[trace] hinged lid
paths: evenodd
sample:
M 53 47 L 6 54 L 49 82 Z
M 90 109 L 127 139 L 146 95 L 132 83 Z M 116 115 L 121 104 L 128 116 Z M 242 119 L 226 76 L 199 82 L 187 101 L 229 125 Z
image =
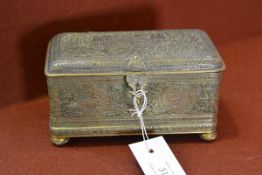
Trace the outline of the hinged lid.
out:
M 159 73 L 214 72 L 224 70 L 224 63 L 213 44 L 206 33 L 200 30 L 190 30 L 186 29 L 183 30 L 142 31 L 122 32 L 98 32 L 76 33 L 64 33 L 56 35 L 50 42 L 47 54 L 45 73 L 49 76 L 64 76 L 91 75 L 126 74 L 131 72 L 136 73 Z

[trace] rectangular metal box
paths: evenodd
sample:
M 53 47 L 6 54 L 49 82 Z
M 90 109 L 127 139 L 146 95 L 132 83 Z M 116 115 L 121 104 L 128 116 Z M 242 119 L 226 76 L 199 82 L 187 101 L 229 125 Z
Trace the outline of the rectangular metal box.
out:
M 213 140 L 216 136 L 216 130 L 218 103 L 218 93 L 221 75 L 221 71 L 225 69 L 224 63 L 209 37 L 205 32 L 195 29 L 180 30 L 142 31 L 120 32 L 98 32 L 76 33 L 62 33 L 55 36 L 49 43 L 46 60 L 45 73 L 47 77 L 48 90 L 50 101 L 50 125 L 51 139 L 54 144 L 59 145 L 66 143 L 72 137 L 108 136 L 141 134 L 139 122 L 136 117 L 132 117 L 128 110 L 133 107 L 131 91 L 144 87 L 148 100 L 148 105 L 143 116 L 147 130 L 151 134 L 171 134 L 198 133 L 204 140 Z

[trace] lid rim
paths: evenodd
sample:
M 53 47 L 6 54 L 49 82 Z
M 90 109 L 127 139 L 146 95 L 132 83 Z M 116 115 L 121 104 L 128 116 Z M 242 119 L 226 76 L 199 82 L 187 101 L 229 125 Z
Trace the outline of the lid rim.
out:
M 219 73 L 225 70 L 225 68 L 227 67 L 223 66 L 222 67 L 218 69 L 206 70 L 196 70 L 178 71 L 161 71 L 155 72 L 157 71 L 152 72 L 148 71 L 149 72 L 144 71 L 140 71 L 120 72 L 107 72 L 89 73 L 52 73 L 45 71 L 45 75 L 48 77 L 60 77 L 58 76 L 65 77 L 84 76 L 117 76 L 126 75 L 130 75 L 135 74 L 133 75 L 142 74 L 154 75 L 165 74 L 187 74 L 204 73 Z

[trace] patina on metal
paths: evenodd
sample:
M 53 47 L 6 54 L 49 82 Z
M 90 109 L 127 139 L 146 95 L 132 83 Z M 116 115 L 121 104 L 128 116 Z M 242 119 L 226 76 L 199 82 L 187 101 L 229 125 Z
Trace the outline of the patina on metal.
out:
M 198 133 L 205 140 L 214 140 L 216 136 L 218 97 L 221 72 L 225 67 L 221 57 L 206 33 L 200 30 L 187 30 L 140 31 L 124 32 L 98 32 L 76 33 L 64 33 L 56 35 L 49 43 L 46 60 L 45 73 L 47 77 L 48 91 L 50 99 L 50 129 L 52 142 L 56 145 L 63 145 L 72 137 L 112 136 L 141 134 L 139 122 L 136 117 L 131 117 L 129 110 L 132 106 L 132 91 L 138 87 L 145 89 L 148 100 L 148 106 L 143 116 L 147 130 L 151 134 L 175 134 Z

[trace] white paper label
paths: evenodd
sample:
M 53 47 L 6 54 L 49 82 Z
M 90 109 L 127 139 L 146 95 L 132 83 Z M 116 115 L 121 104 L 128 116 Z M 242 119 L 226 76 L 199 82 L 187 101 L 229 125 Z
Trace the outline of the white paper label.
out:
M 186 174 L 174 155 L 166 142 L 162 136 L 161 136 L 146 140 L 146 145 L 144 141 L 136 143 L 130 144 L 129 145 L 130 148 L 139 164 L 143 171 L 145 175 L 186 175 Z M 148 150 L 151 149 L 151 151 Z

